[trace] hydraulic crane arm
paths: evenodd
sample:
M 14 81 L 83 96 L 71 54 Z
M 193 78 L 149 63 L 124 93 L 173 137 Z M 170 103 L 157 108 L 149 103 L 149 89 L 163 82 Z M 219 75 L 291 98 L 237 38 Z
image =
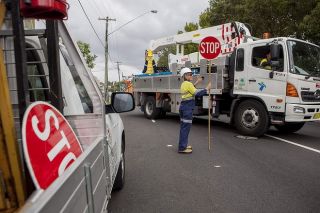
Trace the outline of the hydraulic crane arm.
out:
M 237 22 L 228 23 L 216 26 L 197 30 L 180 34 L 170 36 L 151 41 L 149 47 L 154 53 L 159 51 L 171 45 L 177 44 L 182 45 L 192 43 L 200 43 L 202 39 L 208 36 L 212 36 L 218 38 L 222 45 L 228 45 L 230 48 L 230 44 L 237 45 L 241 43 L 245 38 L 245 36 L 251 36 L 249 29 L 242 23 Z

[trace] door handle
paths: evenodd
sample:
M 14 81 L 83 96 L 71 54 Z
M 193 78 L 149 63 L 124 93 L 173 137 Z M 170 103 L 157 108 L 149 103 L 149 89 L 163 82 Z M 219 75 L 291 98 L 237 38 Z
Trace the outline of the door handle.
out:
M 249 82 L 256 82 L 256 80 L 254 79 L 249 79 Z

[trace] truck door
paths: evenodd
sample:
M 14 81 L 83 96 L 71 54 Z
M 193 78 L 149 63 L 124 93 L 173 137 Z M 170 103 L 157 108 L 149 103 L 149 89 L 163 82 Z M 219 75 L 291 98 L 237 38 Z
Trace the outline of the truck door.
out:
M 247 72 L 248 68 L 245 65 L 245 58 L 249 57 L 244 55 L 248 53 L 242 48 L 240 48 L 236 50 L 235 58 L 234 85 L 234 94 L 247 94 L 248 81 L 247 76 Z
M 109 157 L 110 169 L 110 173 L 111 177 L 115 178 L 116 173 L 117 165 L 119 165 L 120 157 L 121 149 L 120 151 L 121 146 L 121 142 L 123 125 L 120 118 L 118 114 L 113 112 L 107 112 L 106 116 L 107 130 L 107 134 Z
M 271 69 L 271 64 L 270 46 L 263 44 L 256 44 L 251 46 L 250 51 L 250 60 L 251 64 L 248 64 L 247 74 L 248 84 L 247 90 L 247 94 L 250 95 L 261 98 L 265 103 L 267 105 L 268 111 L 284 112 L 285 108 L 286 85 L 287 71 L 287 57 L 284 50 L 284 45 L 280 43 L 280 63 L 278 68 L 274 72 L 273 77 L 270 77 Z

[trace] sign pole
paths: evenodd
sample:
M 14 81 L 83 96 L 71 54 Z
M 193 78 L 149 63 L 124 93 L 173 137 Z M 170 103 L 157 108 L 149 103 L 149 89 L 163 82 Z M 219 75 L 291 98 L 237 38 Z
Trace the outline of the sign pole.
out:
M 212 59 L 216 58 L 220 55 L 221 51 L 221 45 L 220 41 L 216 38 L 211 36 L 209 36 L 205 38 L 199 43 L 199 52 L 203 58 L 204 58 L 210 61 L 209 62 L 208 69 L 209 69 L 208 84 L 212 82 L 212 74 L 211 70 L 212 66 Z M 208 146 L 209 152 L 211 149 L 211 108 L 212 104 L 211 95 L 211 91 L 212 86 L 211 85 L 208 91 Z
M 208 150 L 211 151 L 211 117 L 210 113 L 211 109 L 211 87 L 208 91 Z M 208 83 L 212 81 L 211 69 L 212 65 L 212 60 L 209 60 L 209 81 Z

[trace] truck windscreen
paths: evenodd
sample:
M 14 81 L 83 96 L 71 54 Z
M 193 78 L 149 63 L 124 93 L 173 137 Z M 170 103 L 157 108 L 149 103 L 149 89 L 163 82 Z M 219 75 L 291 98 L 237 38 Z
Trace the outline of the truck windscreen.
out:
M 289 52 L 291 60 L 291 67 L 290 72 L 296 74 L 312 77 L 320 77 L 320 49 L 318 46 L 307 43 L 294 40 L 289 40 L 288 42 Z

